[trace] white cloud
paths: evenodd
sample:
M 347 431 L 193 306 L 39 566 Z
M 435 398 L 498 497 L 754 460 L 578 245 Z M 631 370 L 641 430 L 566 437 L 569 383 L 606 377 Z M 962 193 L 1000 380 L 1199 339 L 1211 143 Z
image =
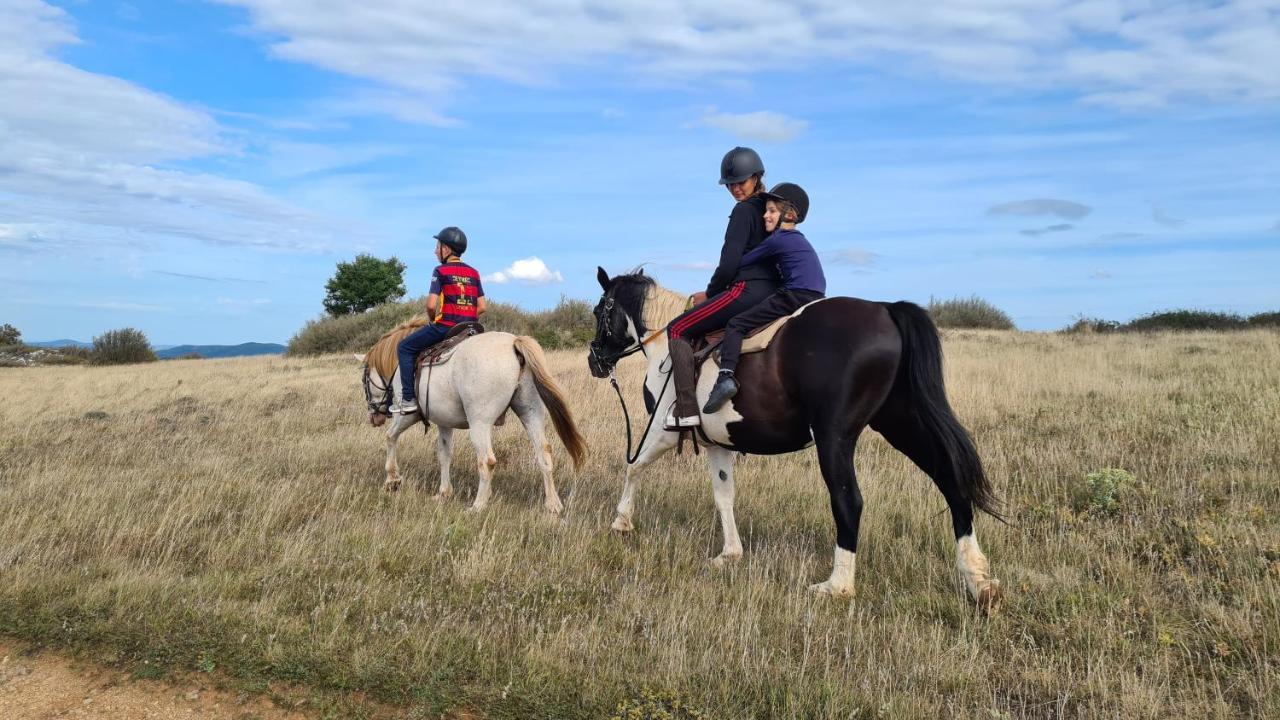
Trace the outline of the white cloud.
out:
M 484 277 L 484 281 L 499 284 L 510 282 L 519 282 L 529 284 L 542 284 L 561 283 L 565 280 L 560 272 L 550 270 L 540 258 L 536 256 L 524 259 L 517 260 L 504 270 L 493 273 Z
M 1023 235 L 1033 237 L 1054 233 L 1065 232 L 1073 229 L 1074 225 L 1067 223 L 1061 223 L 1052 225 L 1046 227 L 1026 229 L 1019 231 Z
M 738 114 L 716 112 L 712 109 L 701 117 L 701 124 L 723 130 L 746 139 L 769 143 L 784 143 L 790 141 L 808 126 L 808 122 L 770 111 L 761 111 Z
M 1152 206 L 1152 219 L 1157 223 L 1166 227 L 1175 228 L 1181 227 L 1185 225 L 1187 220 L 1175 217 L 1167 213 L 1163 205 L 1155 202 Z
M 1070 220 L 1079 220 L 1090 214 L 1092 208 L 1083 204 L 1071 201 L 1047 198 L 1038 198 L 1005 203 L 989 207 L 987 215 L 1013 215 L 1022 216 L 1055 215 Z
M 748 77 L 763 66 L 784 65 L 796 72 L 840 61 L 996 85 L 1073 91 L 1090 102 L 1133 107 L 1196 100 L 1267 102 L 1280 96 L 1280 17 L 1272 0 L 1230 0 L 1219 3 L 1153 3 L 1148 0 L 996 0 L 931 7 L 928 12 L 897 0 L 814 0 L 798 10 L 785 3 L 750 0 L 729 4 L 714 0 L 590 0 L 579 2 L 519 3 L 481 0 L 465 3 L 422 3 L 415 0 L 367 0 L 357 3 L 331 3 L 318 13 L 312 0 L 221 0 L 248 9 L 253 25 L 271 36 L 274 55 L 431 96 L 456 87 L 466 77 L 490 77 L 522 84 L 546 83 L 559 69 L 610 67 L 677 81 L 709 75 Z
M 856 248 L 846 248 L 834 251 L 827 254 L 828 260 L 834 264 L 850 265 L 863 268 L 872 266 L 876 259 L 877 255 L 864 249 Z
M 215 244 L 287 248 L 312 248 L 324 242 L 326 232 L 320 219 L 272 197 L 256 185 L 211 174 L 174 169 L 166 164 L 239 153 L 210 114 L 117 78 L 87 72 L 58 60 L 54 53 L 60 46 L 78 41 L 67 13 L 37 0 L 13 0 L 0 6 L 0 96 L 7 100 L 0 103 L 0 221 L 41 226 L 42 234 L 26 234 L 28 243 L 50 235 L 81 243 L 126 235 L 159 243 L 177 237 Z

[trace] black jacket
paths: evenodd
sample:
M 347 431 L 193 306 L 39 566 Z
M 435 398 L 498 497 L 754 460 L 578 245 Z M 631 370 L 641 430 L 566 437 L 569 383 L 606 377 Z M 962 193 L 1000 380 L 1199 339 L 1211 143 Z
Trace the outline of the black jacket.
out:
M 770 262 L 747 266 L 740 265 L 743 255 L 763 242 L 766 236 L 763 218 L 765 199 L 758 194 L 735 205 L 730 215 L 719 263 L 707 287 L 707 295 L 711 296 L 726 290 L 733 282 L 760 280 L 777 283 L 779 279 L 776 266 Z

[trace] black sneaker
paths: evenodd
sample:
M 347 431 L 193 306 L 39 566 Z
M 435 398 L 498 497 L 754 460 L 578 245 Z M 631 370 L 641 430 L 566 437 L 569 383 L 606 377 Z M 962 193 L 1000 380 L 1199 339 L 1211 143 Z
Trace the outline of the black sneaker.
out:
M 703 413 L 712 414 L 717 412 L 731 399 L 736 395 L 739 389 L 739 384 L 732 372 L 721 372 L 710 393 L 709 398 L 703 409 Z

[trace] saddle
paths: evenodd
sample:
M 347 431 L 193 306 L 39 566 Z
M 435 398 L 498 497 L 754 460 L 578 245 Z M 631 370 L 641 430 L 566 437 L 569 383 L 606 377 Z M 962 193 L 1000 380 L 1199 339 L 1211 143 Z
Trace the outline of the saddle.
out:
M 783 326 L 791 319 L 802 313 L 806 308 L 828 298 L 821 298 L 802 306 L 790 315 L 779 318 L 765 325 L 755 328 L 745 336 L 741 351 L 743 355 L 760 352 L 766 349 Z M 694 348 L 695 352 L 695 365 L 699 366 L 718 349 L 723 340 L 725 331 L 722 329 L 706 334 Z
M 424 367 L 432 367 L 444 364 L 449 360 L 459 344 L 471 337 L 484 332 L 484 327 L 478 322 L 462 322 L 452 327 L 444 339 L 424 351 L 418 355 L 416 368 L 420 370 Z

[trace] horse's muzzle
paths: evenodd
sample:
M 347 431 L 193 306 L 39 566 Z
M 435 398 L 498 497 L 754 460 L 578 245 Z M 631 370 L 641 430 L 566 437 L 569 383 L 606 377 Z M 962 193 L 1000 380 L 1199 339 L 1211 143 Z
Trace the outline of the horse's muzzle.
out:
M 595 348 L 591 346 L 587 359 L 588 365 L 591 373 L 594 377 L 602 379 L 609 376 L 611 368 L 599 357 Z

